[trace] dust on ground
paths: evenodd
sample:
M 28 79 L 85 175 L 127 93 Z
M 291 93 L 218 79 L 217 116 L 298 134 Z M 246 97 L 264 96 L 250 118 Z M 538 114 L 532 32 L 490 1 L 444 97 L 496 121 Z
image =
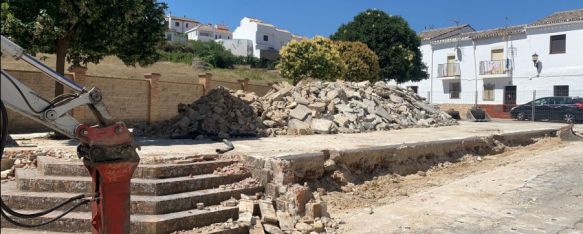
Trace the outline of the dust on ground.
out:
M 355 209 L 360 209 L 368 207 L 375 207 L 392 203 L 406 198 L 410 195 L 430 190 L 431 188 L 442 186 L 473 174 L 482 173 L 501 166 L 523 160 L 528 157 L 534 155 L 539 149 L 552 149 L 565 147 L 566 143 L 557 138 L 543 138 L 535 143 L 527 146 L 508 147 L 500 154 L 482 156 L 470 155 L 465 155 L 457 161 L 440 163 L 427 171 L 420 171 L 416 174 L 404 176 L 392 174 L 378 176 L 369 181 L 356 185 L 350 184 L 342 187 L 342 191 L 328 192 L 322 199 L 328 203 L 328 210 L 334 218 L 339 215 L 346 214 Z

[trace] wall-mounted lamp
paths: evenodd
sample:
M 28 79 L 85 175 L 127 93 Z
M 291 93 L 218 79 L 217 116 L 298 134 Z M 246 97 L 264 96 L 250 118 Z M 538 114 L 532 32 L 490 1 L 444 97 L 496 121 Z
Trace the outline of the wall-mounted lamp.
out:
M 532 60 L 534 64 L 535 67 L 539 67 L 537 65 L 539 62 L 539 58 L 538 53 L 537 55 L 536 53 L 532 55 Z
M 538 54 L 534 53 L 532 56 L 532 59 L 534 66 L 537 70 L 537 77 L 539 76 L 542 70 L 542 63 L 539 59 L 539 58 Z

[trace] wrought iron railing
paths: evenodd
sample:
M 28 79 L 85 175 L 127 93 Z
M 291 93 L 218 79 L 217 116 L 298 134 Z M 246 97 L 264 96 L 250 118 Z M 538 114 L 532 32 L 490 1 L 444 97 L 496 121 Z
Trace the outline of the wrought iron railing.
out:
M 479 74 L 482 75 L 490 75 L 505 74 L 509 74 L 512 70 L 512 64 L 511 60 L 505 59 L 507 60 L 503 60 L 481 61 L 480 63 L 480 67 Z

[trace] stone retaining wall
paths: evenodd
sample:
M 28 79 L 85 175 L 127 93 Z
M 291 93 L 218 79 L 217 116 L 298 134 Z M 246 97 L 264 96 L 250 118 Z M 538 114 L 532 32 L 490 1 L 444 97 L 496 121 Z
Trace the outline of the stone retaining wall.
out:
M 169 119 L 177 114 L 177 105 L 181 103 L 190 104 L 212 89 L 221 86 L 231 89 L 241 89 L 263 95 L 271 88 L 268 84 L 252 84 L 246 79 L 235 82 L 220 80 L 215 81 L 210 73 L 200 74 L 198 78 L 194 78 L 190 81 L 173 82 L 161 79 L 161 75 L 157 73 L 148 73 L 144 75 L 144 79 L 135 79 L 123 77 L 95 76 L 86 74 L 87 69 L 83 67 L 75 67 L 68 70 L 67 77 L 88 88 L 97 87 L 102 91 L 105 103 L 111 115 L 117 120 L 125 121 L 130 127 L 139 123 L 153 123 Z M 51 100 L 54 96 L 54 81 L 39 71 L 13 70 L 6 70 L 6 71 L 45 98 Z M 46 131 L 50 130 L 41 124 L 19 114 L 8 110 L 9 133 L 22 133 Z M 79 121 L 86 124 L 96 124 L 95 119 L 88 107 L 80 107 L 73 110 L 71 114 Z

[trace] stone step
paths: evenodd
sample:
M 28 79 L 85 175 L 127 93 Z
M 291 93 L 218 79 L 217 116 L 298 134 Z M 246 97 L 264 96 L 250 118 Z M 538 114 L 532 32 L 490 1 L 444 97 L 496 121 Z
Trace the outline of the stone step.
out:
M 263 190 L 262 186 L 252 186 L 245 188 L 229 188 L 234 186 L 226 186 L 227 188 L 216 188 L 189 192 L 159 196 L 153 196 L 131 195 L 131 210 L 132 214 L 163 214 L 193 209 L 195 209 L 197 203 L 203 203 L 207 206 L 216 205 L 223 201 L 230 199 L 232 197 L 239 199 L 241 194 L 252 195 Z M 2 184 L 2 198 L 7 205 L 13 209 L 25 210 L 36 209 L 46 209 L 51 208 L 78 194 L 57 192 L 37 192 L 17 191 L 15 183 L 9 183 Z M 90 211 L 90 206 L 82 206 L 75 211 Z M 70 206 L 65 206 L 59 210 L 64 210 Z
M 147 179 L 181 177 L 192 175 L 196 175 L 213 173 L 214 170 L 218 168 L 230 165 L 237 162 L 236 160 L 213 160 L 209 161 L 205 161 L 189 163 L 173 164 L 140 164 L 134 173 L 133 178 L 143 178 Z M 44 175 L 61 176 L 89 176 L 88 170 L 83 165 L 82 160 L 66 161 L 42 156 L 37 158 L 37 165 L 40 173 Z
M 236 220 L 238 217 L 238 207 L 233 207 L 211 206 L 204 210 L 190 210 L 166 214 L 152 215 L 143 215 L 137 214 L 131 216 L 130 233 L 143 234 L 141 233 L 161 234 L 169 233 L 180 230 L 189 230 L 195 227 L 201 227 L 220 222 L 224 222 L 230 219 Z M 57 221 L 47 225 L 32 230 L 49 230 L 55 232 L 86 232 L 91 230 L 91 226 L 90 222 L 91 216 L 91 212 L 72 212 Z M 58 212 L 54 212 L 42 217 L 24 221 L 20 220 L 19 221 L 30 223 L 36 223 L 45 221 L 60 214 Z M 19 228 L 2 218 L 1 223 L 2 228 Z M 18 210 L 20 212 L 37 212 L 30 210 L 26 211 Z
M 251 173 L 241 173 L 239 174 L 219 175 L 209 174 L 181 177 L 161 179 L 141 179 L 139 178 L 131 180 L 131 193 L 134 195 L 150 195 L 157 196 L 181 193 L 212 188 L 217 188 L 221 185 L 229 184 L 240 181 L 246 178 L 251 177 Z M 17 169 L 16 174 L 17 187 L 20 191 L 43 192 L 87 193 L 91 193 L 91 177 L 52 176 L 47 176 L 39 174 L 37 170 L 31 169 Z

